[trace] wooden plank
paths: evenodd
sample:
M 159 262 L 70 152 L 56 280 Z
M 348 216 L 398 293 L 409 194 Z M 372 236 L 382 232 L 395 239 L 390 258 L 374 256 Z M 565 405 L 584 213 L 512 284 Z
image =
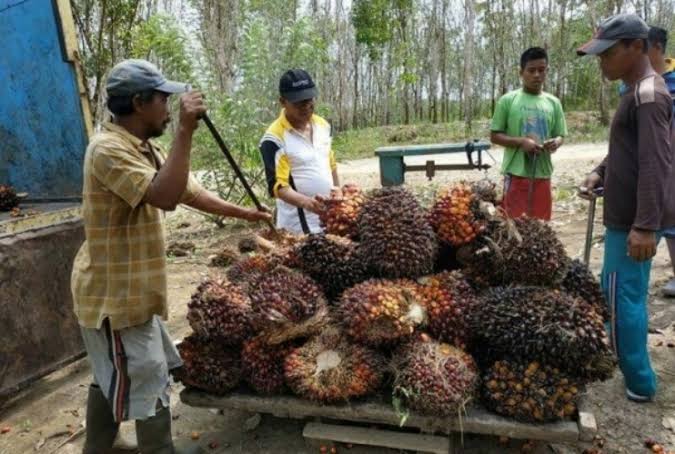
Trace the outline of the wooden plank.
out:
M 399 432 L 388 430 L 336 425 L 310 422 L 305 425 L 303 432 L 305 438 L 320 440 L 328 440 L 337 442 L 373 446 L 438 454 L 448 454 L 450 447 L 450 441 L 448 437 Z
M 397 146 L 390 146 L 380 147 L 375 150 L 376 156 L 413 156 L 431 154 L 454 153 L 461 153 L 465 152 L 467 142 L 462 143 L 454 143 L 432 144 L 417 145 Z M 473 142 L 474 150 L 486 150 L 490 148 L 491 144 L 485 141 Z
M 243 393 L 234 393 L 223 396 L 215 396 L 192 389 L 186 389 L 181 392 L 180 398 L 186 405 L 210 408 L 226 408 L 271 414 L 278 417 L 301 419 L 307 417 L 319 417 L 340 420 L 399 426 L 400 420 L 389 403 L 375 399 L 354 403 L 349 403 L 338 405 L 322 405 L 292 396 L 260 396 Z M 540 440 L 567 443 L 579 441 L 579 429 L 576 422 L 566 421 L 544 424 L 530 424 L 517 422 L 491 413 L 480 407 L 470 407 L 461 418 L 446 418 L 411 414 L 404 426 L 417 428 L 429 433 L 450 433 L 454 431 L 490 435 L 506 436 L 512 438 Z

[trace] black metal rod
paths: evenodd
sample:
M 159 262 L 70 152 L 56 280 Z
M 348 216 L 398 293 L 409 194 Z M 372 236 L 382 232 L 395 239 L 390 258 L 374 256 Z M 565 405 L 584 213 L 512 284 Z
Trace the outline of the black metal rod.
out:
M 203 114 L 201 118 L 204 122 L 214 138 L 228 162 L 241 182 L 249 196 L 259 211 L 264 211 L 264 208 L 255 194 L 245 177 L 236 161 L 234 159 L 224 141 L 207 114 Z M 267 221 L 267 223 L 275 233 L 277 231 L 271 221 Z

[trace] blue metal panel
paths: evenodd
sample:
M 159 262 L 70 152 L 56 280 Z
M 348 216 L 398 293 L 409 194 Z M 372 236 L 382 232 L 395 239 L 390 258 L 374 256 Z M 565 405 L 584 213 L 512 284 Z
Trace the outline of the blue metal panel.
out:
M 87 140 L 75 69 L 64 57 L 61 45 L 61 32 L 54 3 L 49 0 L 0 0 L 0 34 L 4 44 L 0 57 L 0 184 L 9 183 L 20 191 L 27 191 L 31 198 L 79 196 L 81 192 L 82 172 L 82 162 Z

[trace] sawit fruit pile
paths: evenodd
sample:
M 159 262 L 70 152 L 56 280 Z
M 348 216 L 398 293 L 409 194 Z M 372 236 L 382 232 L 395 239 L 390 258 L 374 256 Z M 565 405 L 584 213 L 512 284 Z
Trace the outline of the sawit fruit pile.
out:
M 321 403 L 343 402 L 376 394 L 389 398 L 397 411 L 440 416 L 455 416 L 469 405 L 480 404 L 498 414 L 526 422 L 543 422 L 575 417 L 577 402 L 589 382 L 607 379 L 616 367 L 604 327 L 605 303 L 597 280 L 581 262 L 570 259 L 553 231 L 546 223 L 530 218 L 507 219 L 497 205 L 494 184 L 483 181 L 443 188 L 427 209 L 404 187 L 377 189 L 366 194 L 352 184 L 328 199 L 322 221 L 327 231 L 282 243 L 272 252 L 244 257 L 229 267 L 225 277 L 214 277 L 201 284 L 189 303 L 188 318 L 194 331 L 179 347 L 186 364 L 175 377 L 186 385 L 219 394 L 242 388 L 261 394 L 291 393 Z

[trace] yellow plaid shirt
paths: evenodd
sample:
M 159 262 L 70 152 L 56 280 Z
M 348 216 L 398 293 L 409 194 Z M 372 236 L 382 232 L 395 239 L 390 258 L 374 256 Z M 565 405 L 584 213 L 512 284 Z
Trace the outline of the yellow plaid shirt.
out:
M 100 328 L 105 319 L 109 318 L 112 328 L 117 329 L 139 325 L 150 320 L 154 314 L 167 318 L 166 258 L 162 210 L 141 201 L 165 157 L 160 147 L 151 141 L 144 144 L 120 126 L 108 123 L 92 138 L 85 154 L 82 210 L 86 239 L 75 259 L 71 281 L 75 313 L 81 326 L 88 328 Z M 180 203 L 188 203 L 195 199 L 202 188 L 191 176 Z

